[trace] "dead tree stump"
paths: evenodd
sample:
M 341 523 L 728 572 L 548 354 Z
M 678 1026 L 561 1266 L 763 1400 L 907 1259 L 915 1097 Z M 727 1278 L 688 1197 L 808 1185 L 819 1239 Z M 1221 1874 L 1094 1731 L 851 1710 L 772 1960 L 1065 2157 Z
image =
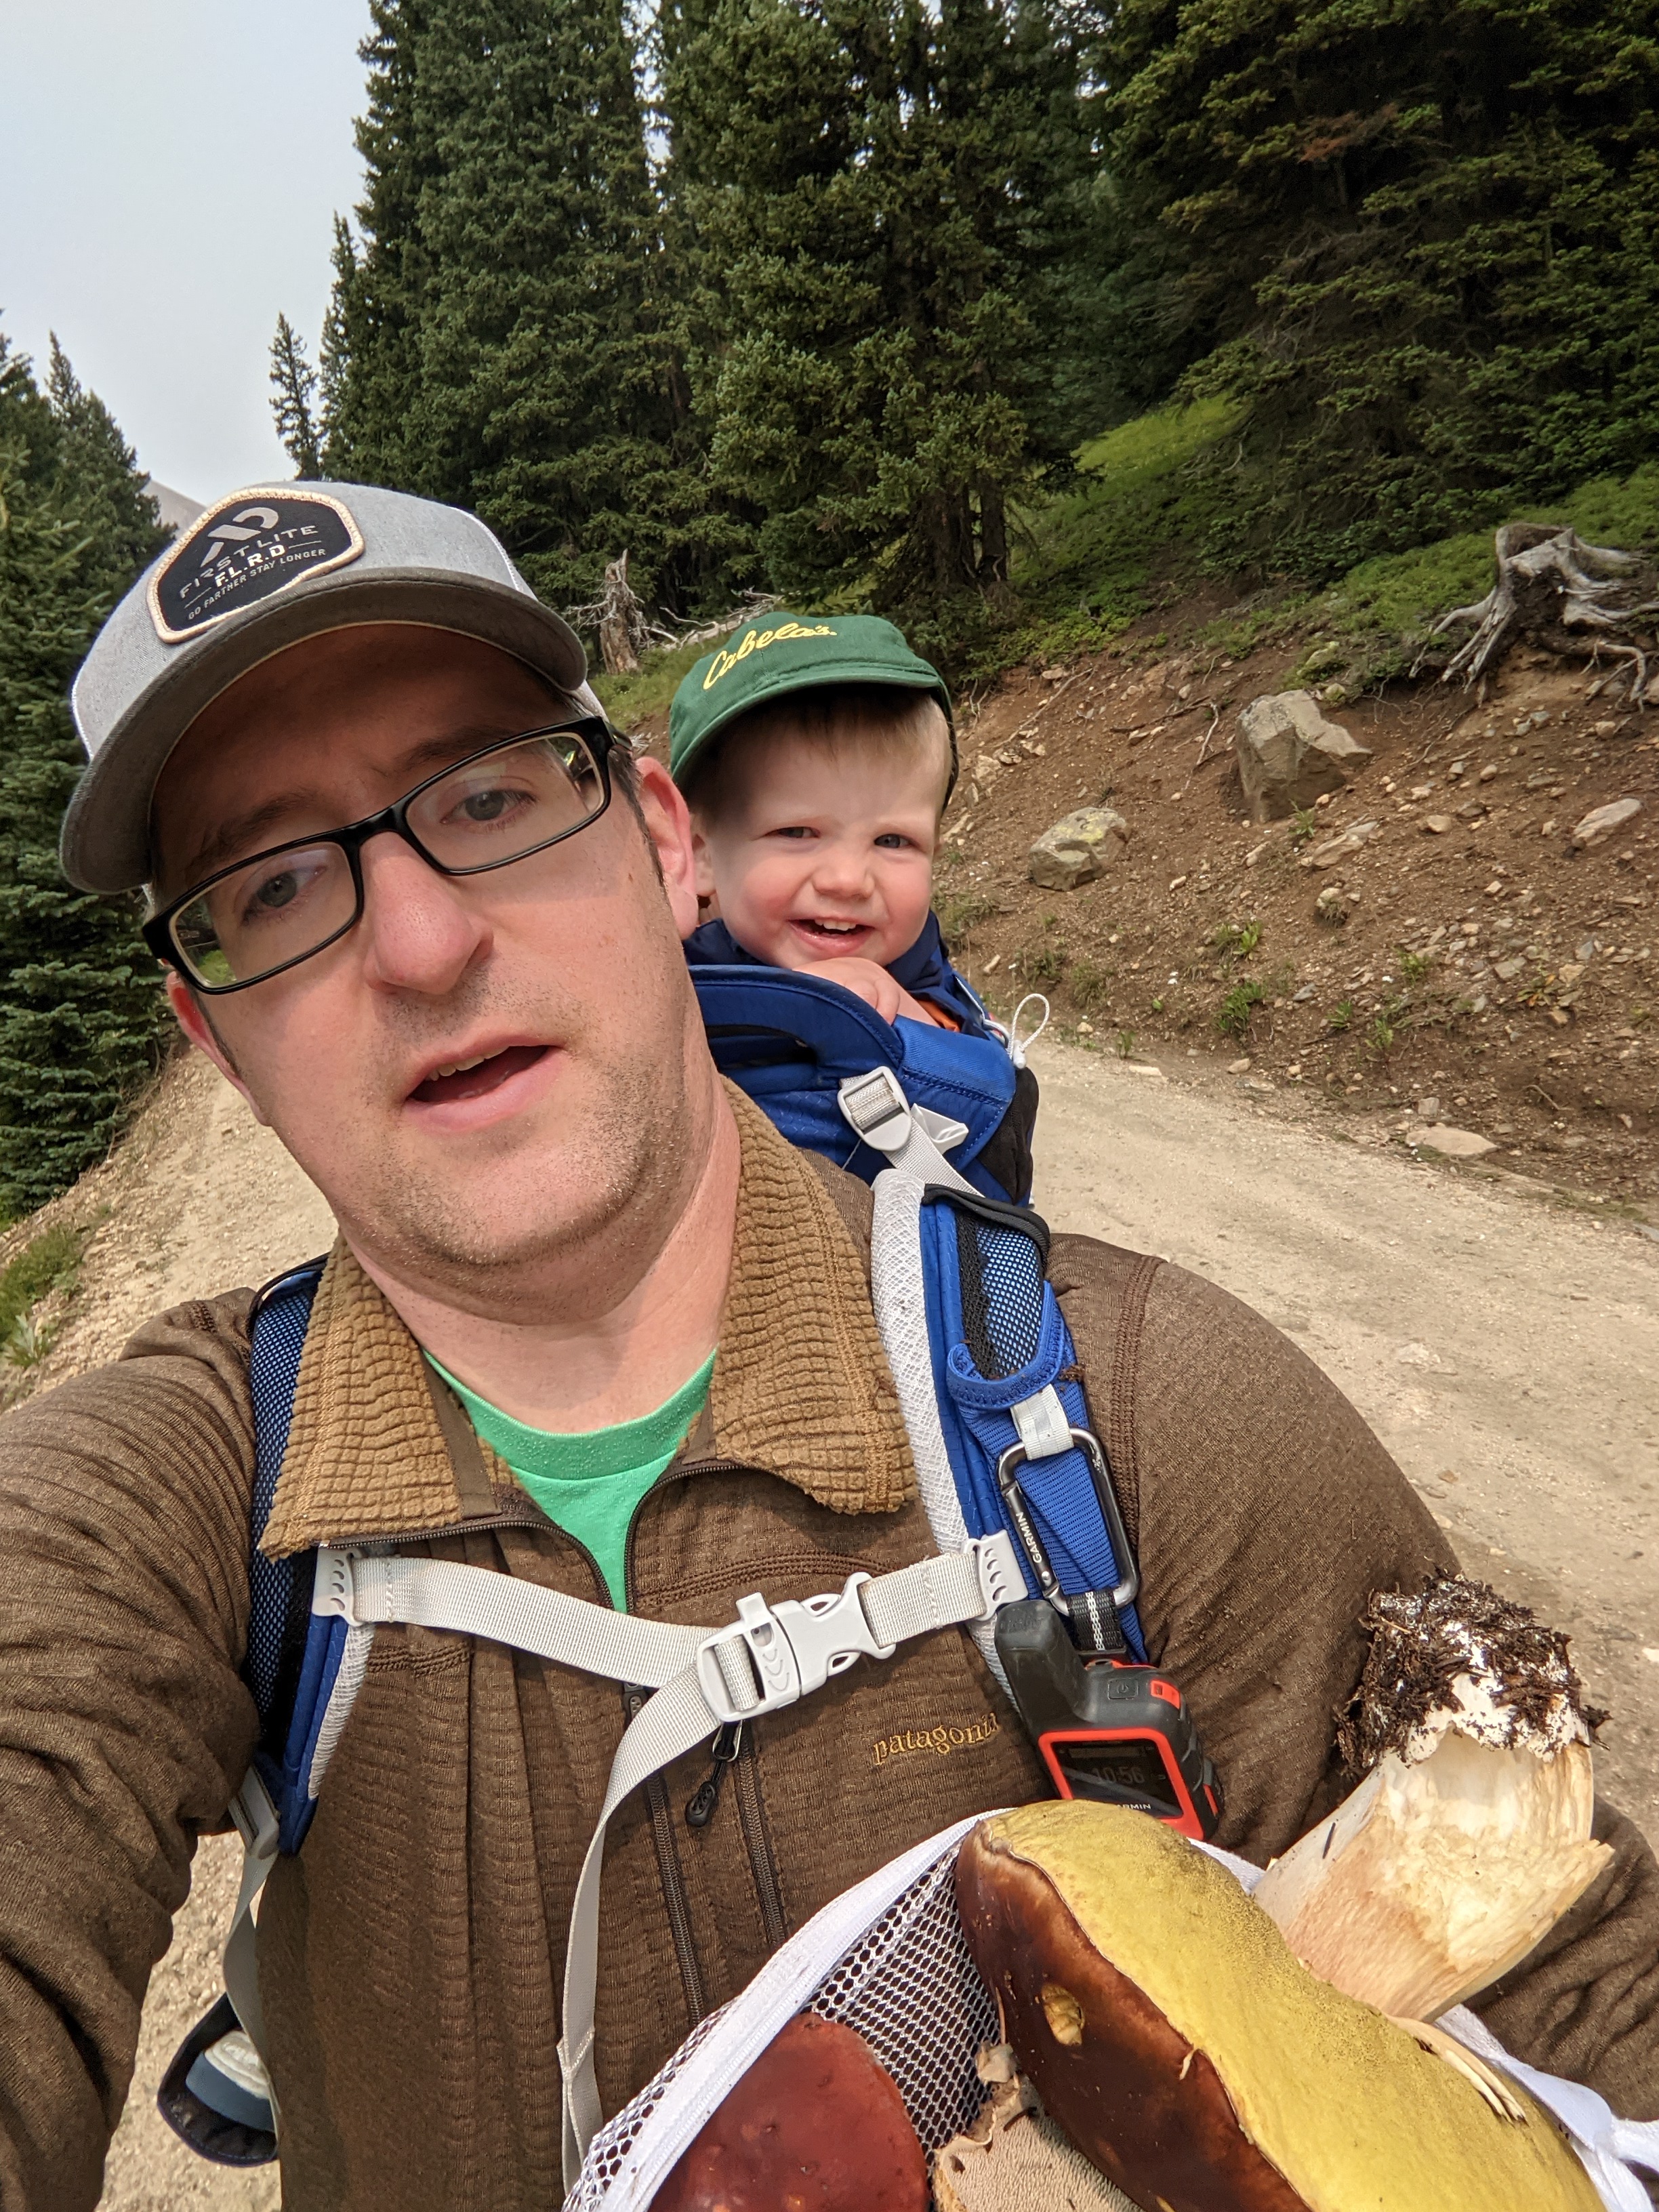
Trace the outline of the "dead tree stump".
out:
M 1472 625 L 1471 632 L 1441 671 L 1442 683 L 1461 675 L 1466 688 L 1482 677 L 1510 644 L 1519 639 L 1561 655 L 1613 655 L 1629 672 L 1631 703 L 1648 703 L 1649 657 L 1656 650 L 1649 617 L 1659 610 L 1659 599 L 1644 595 L 1653 588 L 1653 573 L 1639 554 L 1587 544 L 1571 530 L 1526 522 L 1504 526 L 1496 533 L 1497 579 L 1491 592 L 1479 603 L 1451 610 L 1429 632 L 1432 639 L 1456 625 Z

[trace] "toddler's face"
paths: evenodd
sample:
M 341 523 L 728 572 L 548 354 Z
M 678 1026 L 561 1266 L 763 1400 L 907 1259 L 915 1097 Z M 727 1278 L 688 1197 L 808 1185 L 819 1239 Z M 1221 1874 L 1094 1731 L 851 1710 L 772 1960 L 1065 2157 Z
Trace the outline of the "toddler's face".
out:
M 717 913 L 746 951 L 773 965 L 797 970 L 832 958 L 856 957 L 885 966 L 910 948 L 926 925 L 943 784 L 940 765 L 928 758 L 896 757 L 865 745 L 836 752 L 780 736 L 757 753 L 716 822 L 695 821 L 701 895 L 714 895 Z

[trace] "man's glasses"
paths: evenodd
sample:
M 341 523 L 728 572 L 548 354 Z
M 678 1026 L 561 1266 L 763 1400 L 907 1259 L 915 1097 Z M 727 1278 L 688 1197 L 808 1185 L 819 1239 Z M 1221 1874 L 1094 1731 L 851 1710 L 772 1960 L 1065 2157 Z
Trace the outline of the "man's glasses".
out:
M 361 849 L 372 836 L 400 836 L 434 870 L 453 878 L 481 873 L 527 858 L 580 831 L 606 811 L 611 793 L 608 753 L 617 741 L 602 720 L 588 717 L 502 739 L 426 780 L 392 805 L 353 824 L 259 852 L 219 871 L 144 921 L 143 934 L 151 950 L 206 994 L 246 988 L 319 952 L 353 928 L 365 908 Z

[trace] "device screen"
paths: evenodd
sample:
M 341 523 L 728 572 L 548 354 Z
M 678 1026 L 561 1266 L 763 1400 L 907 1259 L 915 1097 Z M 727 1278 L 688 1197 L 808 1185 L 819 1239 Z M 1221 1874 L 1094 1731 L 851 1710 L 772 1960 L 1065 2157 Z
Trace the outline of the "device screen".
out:
M 1148 1741 L 1067 1741 L 1053 1745 L 1053 1753 L 1075 1797 L 1119 1803 L 1142 1800 L 1173 1817 L 1183 1810 L 1172 1791 L 1166 1771 L 1156 1747 Z

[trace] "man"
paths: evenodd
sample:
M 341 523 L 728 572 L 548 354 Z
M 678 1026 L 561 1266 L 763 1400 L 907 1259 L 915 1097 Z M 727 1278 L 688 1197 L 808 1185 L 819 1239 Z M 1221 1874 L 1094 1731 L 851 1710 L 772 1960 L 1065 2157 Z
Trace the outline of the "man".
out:
M 575 644 L 471 518 L 378 489 L 293 486 L 222 502 L 112 617 L 76 688 L 91 763 L 65 825 L 68 872 L 106 892 L 147 882 L 178 1018 L 329 1197 L 342 1231 L 318 1294 L 265 1548 L 378 1540 L 678 1622 L 724 1624 L 745 1591 L 800 1598 L 933 1550 L 869 1302 L 867 1191 L 786 1143 L 711 1068 L 679 945 L 696 912 L 686 811 L 663 769 L 605 743 Z M 130 2081 L 142 1996 L 186 1888 L 193 1838 L 222 1822 L 255 1733 L 244 1662 L 252 1460 L 246 1291 L 156 1320 L 113 1365 L 22 1407 L 0 1431 L 0 2197 L 9 2208 L 88 2208 Z M 277 1864 L 259 1923 L 260 1982 L 290 2207 L 542 2212 L 560 2196 L 559 1987 L 567 1915 L 627 1707 L 617 1686 L 455 1634 L 381 1628 L 302 1852 Z M 1051 1265 L 1139 1555 L 1150 1648 L 1183 1685 L 1227 1792 L 1222 1842 L 1263 1859 L 1340 1795 L 1333 1723 L 1359 1674 L 1366 1601 L 1451 1565 L 1436 1528 L 1354 1413 L 1302 1355 L 1245 1309 L 1174 1267 L 1059 1237 Z M 1044 1794 L 1042 1767 L 966 1633 L 926 1635 L 743 1733 L 707 1818 L 707 1754 L 688 1756 L 629 1802 L 611 1825 L 600 1933 L 599 2081 L 612 2110 L 816 1908 L 911 1843 L 975 1810 Z M 1604 1813 L 1615 1864 L 1489 2012 L 1522 2054 L 1592 2081 L 1632 2116 L 1659 2110 L 1659 1871 L 1630 1825 Z M 607 1453 L 621 1433 L 627 1526 L 559 1484 L 562 1448 Z M 638 1431 L 678 1399 L 690 1431 L 641 1489 Z M 482 1448 L 434 1369 L 465 1394 Z

